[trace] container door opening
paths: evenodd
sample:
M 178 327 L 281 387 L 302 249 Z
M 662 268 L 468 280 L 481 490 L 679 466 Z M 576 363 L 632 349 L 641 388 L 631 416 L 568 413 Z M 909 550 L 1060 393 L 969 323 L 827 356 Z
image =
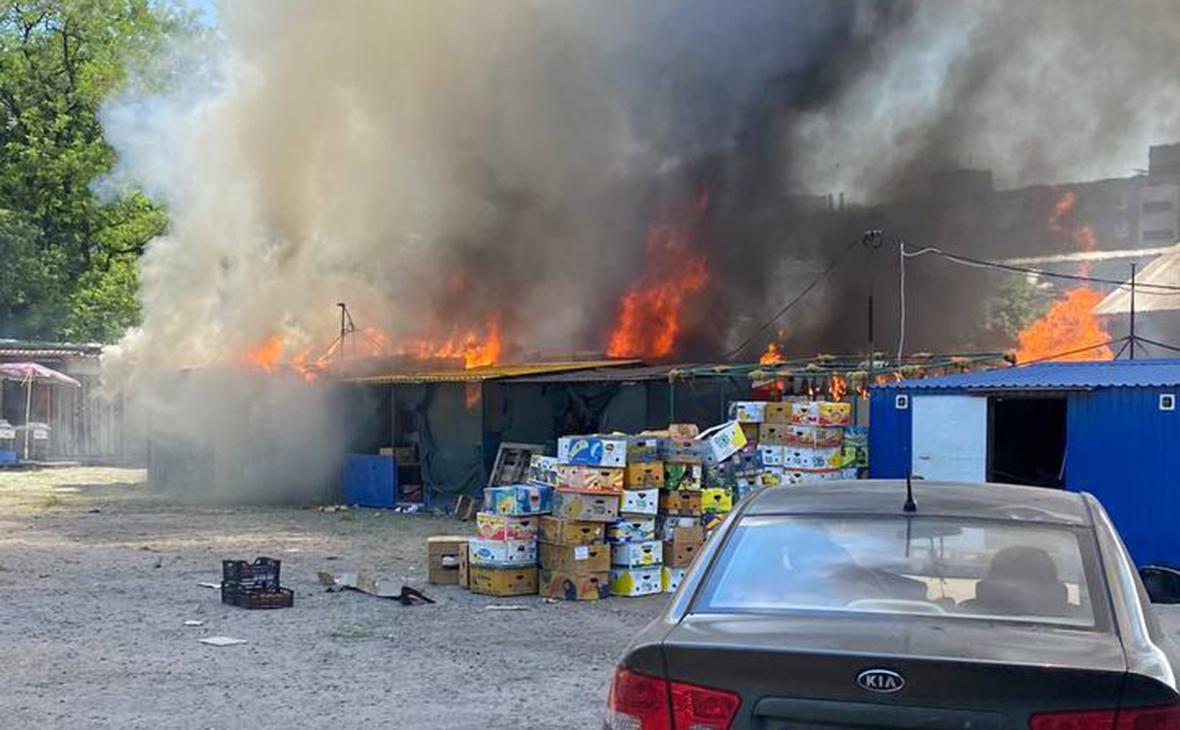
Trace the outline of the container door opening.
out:
M 1054 488 L 1064 488 L 1064 464 L 1066 444 L 1066 401 L 1062 398 L 1005 398 L 993 397 L 990 401 L 990 453 L 988 475 L 989 481 L 1003 483 Z

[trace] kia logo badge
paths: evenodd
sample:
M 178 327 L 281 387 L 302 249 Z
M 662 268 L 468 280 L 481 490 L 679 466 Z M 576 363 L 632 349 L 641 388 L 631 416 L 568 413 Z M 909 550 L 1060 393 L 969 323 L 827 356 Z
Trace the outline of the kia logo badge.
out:
M 901 690 L 905 685 L 905 679 L 898 673 L 884 669 L 869 669 L 860 673 L 857 678 L 858 685 L 865 690 L 878 693 L 893 693 Z

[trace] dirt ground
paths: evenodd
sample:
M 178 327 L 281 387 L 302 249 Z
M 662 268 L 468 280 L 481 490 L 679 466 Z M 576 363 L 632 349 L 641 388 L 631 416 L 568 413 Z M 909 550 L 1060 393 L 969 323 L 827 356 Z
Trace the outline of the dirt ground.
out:
M 3 660 L 0 723 L 2 728 L 160 728 L 204 730 L 331 728 L 562 728 L 598 728 L 610 671 L 629 638 L 661 609 L 664 597 L 550 604 L 538 598 L 492 599 L 451 587 L 425 586 L 424 540 L 427 535 L 461 532 L 470 527 L 449 519 L 368 510 L 330 513 L 294 508 L 216 508 L 176 504 L 146 490 L 141 471 L 92 468 L 0 473 L 0 642 Z M 252 612 L 221 605 L 218 592 L 197 585 L 220 580 L 220 559 L 264 555 L 282 558 L 284 583 L 297 591 L 294 609 Z M 316 580 L 317 570 L 369 569 L 425 590 L 439 604 L 409 607 L 350 591 L 328 593 Z M 1180 634 L 1180 609 L 1158 607 L 1171 635 Z M 198 643 L 210 635 L 246 639 L 248 644 L 218 648 Z M 488 611 L 488 604 L 526 605 L 525 611 Z M 203 627 L 186 627 L 186 620 L 203 620 Z
M 538 598 L 496 599 L 425 584 L 424 539 L 429 535 L 470 531 L 471 527 L 449 519 L 366 510 L 334 513 L 294 508 L 217 508 L 176 504 L 148 492 L 137 470 L 88 468 L 0 473 L 0 637 L 4 658 L 0 726 L 15 728 L 162 728 L 204 730 L 331 728 L 599 728 L 606 682 L 625 644 L 662 606 L 664 597 L 550 604 Z M 220 560 L 261 555 L 282 558 L 283 582 L 297 593 L 293 610 L 249 611 L 221 605 L 218 592 L 197 584 L 220 581 Z M 438 604 L 409 607 L 350 591 L 328 593 L 316 580 L 317 570 L 371 569 L 424 590 Z M 246 639 L 248 644 L 218 648 L 197 641 L 213 635 Z M 521 603 L 526 611 L 488 611 L 488 604 Z M 186 619 L 204 621 L 201 627 L 185 626 Z

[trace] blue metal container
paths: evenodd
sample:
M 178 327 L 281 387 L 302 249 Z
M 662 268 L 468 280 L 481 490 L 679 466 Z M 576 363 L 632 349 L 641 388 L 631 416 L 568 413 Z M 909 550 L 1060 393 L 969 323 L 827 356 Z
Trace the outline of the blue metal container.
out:
M 966 395 L 993 396 L 1033 396 L 1051 393 L 1066 400 L 1065 488 L 1092 493 L 1105 506 L 1136 563 L 1180 566 L 1180 531 L 1175 528 L 1180 502 L 1180 360 L 1139 360 L 1098 363 L 1056 363 L 890 384 L 872 389 L 870 419 L 870 475 L 874 478 L 904 478 L 912 460 L 912 399 L 916 396 Z
M 342 499 L 345 504 L 354 506 L 392 508 L 400 498 L 400 492 L 394 458 L 390 456 L 363 454 L 348 454 L 345 459 L 342 478 Z

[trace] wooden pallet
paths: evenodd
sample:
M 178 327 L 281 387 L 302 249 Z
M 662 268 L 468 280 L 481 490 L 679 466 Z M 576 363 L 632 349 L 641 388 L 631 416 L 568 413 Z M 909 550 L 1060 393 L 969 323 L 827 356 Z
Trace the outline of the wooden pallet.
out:
M 542 445 L 505 442 L 500 445 L 488 482 L 488 487 L 522 483 L 527 479 L 527 472 L 532 455 L 536 454 L 543 455 L 546 448 Z

